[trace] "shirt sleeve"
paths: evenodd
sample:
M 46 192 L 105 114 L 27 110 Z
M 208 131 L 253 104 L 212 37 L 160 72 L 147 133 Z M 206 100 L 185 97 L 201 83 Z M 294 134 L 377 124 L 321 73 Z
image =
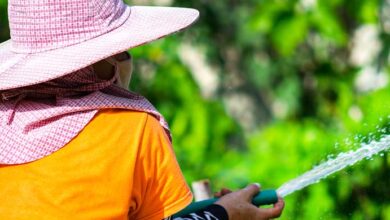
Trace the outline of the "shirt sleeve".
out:
M 133 204 L 129 211 L 129 219 L 137 219 L 160 220 L 172 215 L 187 206 L 192 200 L 192 195 L 178 164 L 169 139 L 166 133 L 157 120 L 151 116 L 147 116 L 143 133 L 140 142 L 140 147 L 137 158 L 135 170 L 133 191 L 131 200 Z

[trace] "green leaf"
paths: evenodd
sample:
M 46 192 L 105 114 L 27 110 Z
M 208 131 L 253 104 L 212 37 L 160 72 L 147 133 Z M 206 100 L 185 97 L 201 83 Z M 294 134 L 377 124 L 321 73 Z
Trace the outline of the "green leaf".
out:
M 286 56 L 293 54 L 298 45 L 304 41 L 307 34 L 308 28 L 306 17 L 304 15 L 300 15 L 294 16 L 291 15 L 287 16 L 282 16 L 277 20 L 273 30 L 271 34 L 271 38 L 274 46 L 279 53 Z

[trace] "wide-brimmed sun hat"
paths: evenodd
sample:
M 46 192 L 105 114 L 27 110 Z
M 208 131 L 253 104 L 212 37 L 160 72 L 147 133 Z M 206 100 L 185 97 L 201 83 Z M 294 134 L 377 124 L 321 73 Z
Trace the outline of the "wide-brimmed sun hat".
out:
M 11 39 L 0 44 L 0 90 L 5 90 L 37 84 L 66 75 L 103 59 L 178 31 L 192 24 L 199 17 L 199 13 L 196 9 L 168 7 L 130 6 L 124 4 L 122 0 L 58 0 L 54 1 L 42 0 L 27 1 L 23 0 L 8 0 L 8 12 L 10 27 Z

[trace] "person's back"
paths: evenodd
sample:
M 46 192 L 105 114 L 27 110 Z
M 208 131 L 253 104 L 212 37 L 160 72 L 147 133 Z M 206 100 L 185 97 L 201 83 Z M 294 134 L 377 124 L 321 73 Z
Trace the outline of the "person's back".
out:
M 4 202 L 0 205 L 0 219 L 129 219 L 143 219 L 160 220 L 175 213 L 190 203 L 193 198 L 184 180 L 170 145 L 169 139 L 160 124 L 154 117 L 143 112 L 124 110 L 102 110 L 82 131 L 78 136 L 61 149 L 49 156 L 33 162 L 19 165 L 0 165 L 0 196 Z

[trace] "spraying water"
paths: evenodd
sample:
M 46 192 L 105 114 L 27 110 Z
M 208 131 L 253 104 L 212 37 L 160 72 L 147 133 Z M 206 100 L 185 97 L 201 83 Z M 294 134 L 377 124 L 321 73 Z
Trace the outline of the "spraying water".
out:
M 346 153 L 341 153 L 334 159 L 329 160 L 315 167 L 311 170 L 296 178 L 282 185 L 277 191 L 279 196 L 284 197 L 311 184 L 316 183 L 322 179 L 348 166 L 352 165 L 361 160 L 365 158 L 370 158 L 374 155 L 386 150 L 390 148 L 390 135 L 384 135 L 380 140 L 371 142 L 366 144 L 362 144 L 360 148 L 354 151 L 344 152 Z
M 261 193 L 255 196 L 252 203 L 258 206 L 261 205 L 274 203 L 278 200 L 277 195 L 284 197 L 311 184 L 316 183 L 330 175 L 365 158 L 370 158 L 375 155 L 390 148 L 390 135 L 386 135 L 377 141 L 372 141 L 366 144 L 362 144 L 360 148 L 354 151 L 351 151 L 339 154 L 335 159 L 331 159 L 315 167 L 311 170 L 296 178 L 282 185 L 276 192 L 273 190 L 265 190 Z M 183 210 L 174 216 L 183 216 L 189 214 L 189 213 L 198 211 L 217 201 L 217 197 L 213 199 L 205 200 L 199 202 L 193 203 Z

